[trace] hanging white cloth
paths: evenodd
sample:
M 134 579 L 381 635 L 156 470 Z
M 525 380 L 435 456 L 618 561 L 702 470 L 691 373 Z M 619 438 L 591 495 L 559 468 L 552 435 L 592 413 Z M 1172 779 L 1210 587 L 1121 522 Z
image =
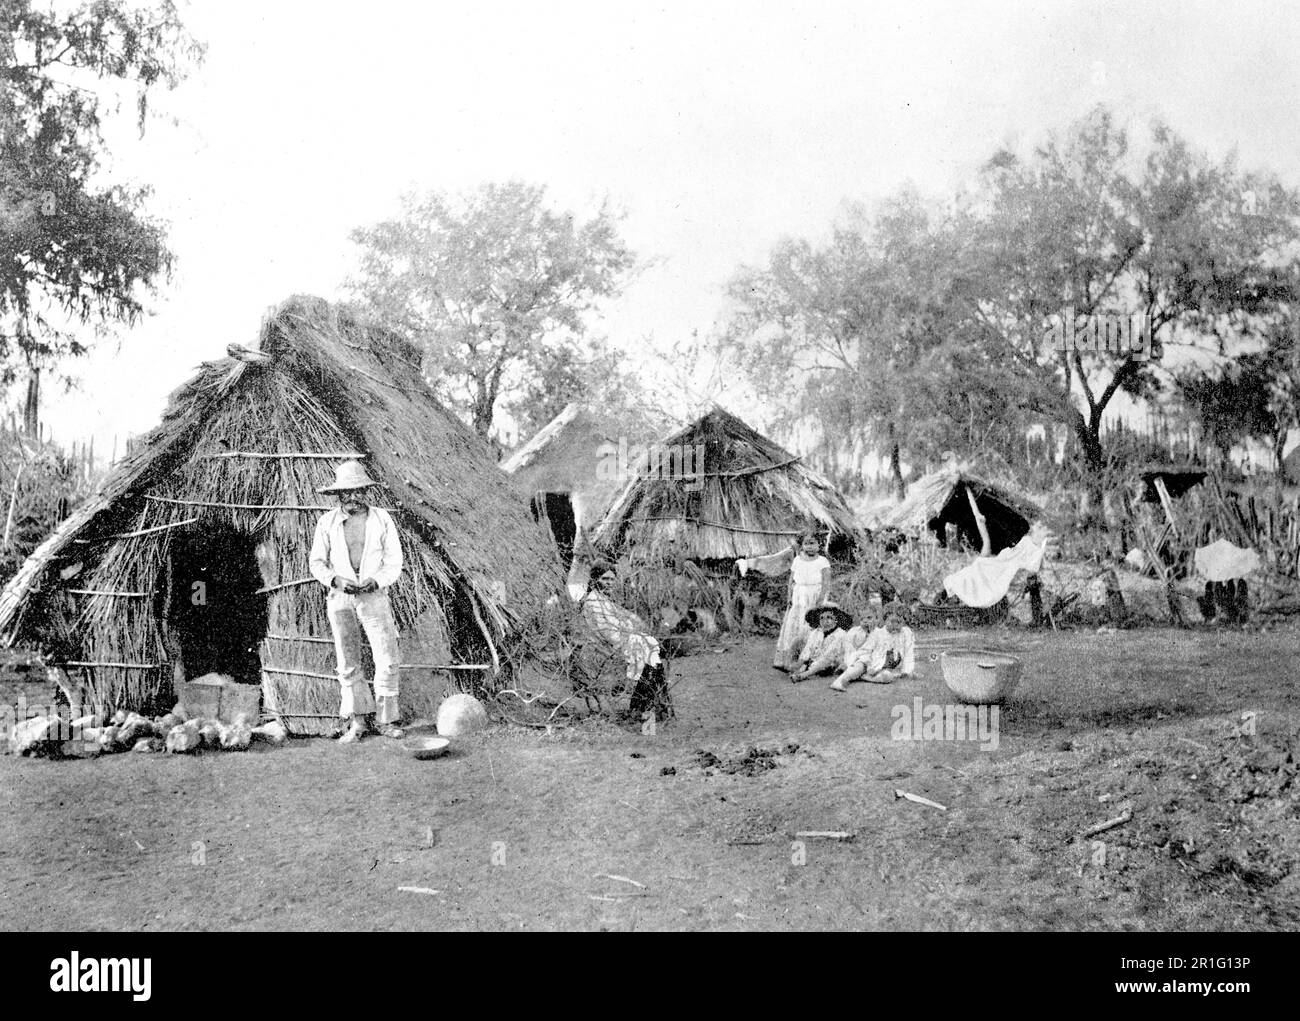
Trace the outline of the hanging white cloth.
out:
M 949 595 L 957 597 L 965 605 L 978 608 L 986 608 L 994 605 L 1005 597 L 1016 574 L 1022 570 L 1032 574 L 1040 570 L 1047 547 L 1047 536 L 1028 534 L 1014 546 L 1004 550 L 994 557 L 980 557 L 944 579 L 945 588 Z
M 1194 555 L 1194 564 L 1196 572 L 1207 581 L 1220 582 L 1241 579 L 1259 569 L 1261 559 L 1255 550 L 1240 548 L 1222 538 L 1207 546 L 1196 549 Z

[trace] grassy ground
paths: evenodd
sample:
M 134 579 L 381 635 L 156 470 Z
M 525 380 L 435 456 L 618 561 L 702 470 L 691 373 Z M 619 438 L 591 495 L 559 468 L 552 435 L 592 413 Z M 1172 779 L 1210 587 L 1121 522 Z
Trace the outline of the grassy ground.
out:
M 418 763 L 381 738 L 346 748 L 321 739 L 198 757 L 126 754 L 89 761 L 0 760 L 0 926 L 5 929 L 376 928 L 669 929 L 1294 929 L 1300 922 L 1300 796 L 1295 631 L 1182 633 L 1150 629 L 1116 634 L 989 633 L 1026 660 L 1025 680 L 1000 715 L 996 751 L 968 741 L 891 740 L 894 706 L 952 701 L 928 652 L 953 643 L 953 633 L 921 633 L 918 678 L 889 687 L 858 685 L 838 696 L 818 682 L 795 686 L 769 667 L 769 643 L 752 641 L 675 662 L 677 718 L 651 736 L 592 722 L 553 732 L 498 727 L 441 760 Z M 1076 835 L 1128 808 L 1132 821 L 1087 840 Z M 792 838 L 800 830 L 853 830 L 852 842 Z M 897 788 L 943 803 L 947 812 L 895 798 Z

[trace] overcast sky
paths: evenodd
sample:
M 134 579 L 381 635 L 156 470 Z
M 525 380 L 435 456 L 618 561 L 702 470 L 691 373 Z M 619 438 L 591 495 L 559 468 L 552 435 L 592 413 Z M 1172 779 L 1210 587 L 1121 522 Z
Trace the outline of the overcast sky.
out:
M 589 211 L 607 194 L 626 214 L 624 236 L 641 257 L 656 260 L 611 307 L 598 328 L 629 349 L 711 331 L 722 309 L 724 284 L 741 263 L 761 261 L 779 236 L 823 233 L 846 199 L 871 201 L 908 184 L 939 197 L 966 181 L 999 144 L 1027 147 L 1102 100 L 1136 127 L 1158 114 L 1213 156 L 1237 147 L 1244 167 L 1270 169 L 1295 186 L 1300 159 L 1300 14 L 1284 4 L 1146 3 L 710 3 L 441 3 L 206 0 L 188 11 L 188 23 L 209 48 L 205 65 L 161 104 L 181 123 L 152 122 L 143 141 L 132 131 L 113 132 L 114 174 L 153 185 L 152 212 L 169 221 L 178 270 L 156 299 L 152 318 L 74 368 L 84 380 L 79 394 L 47 397 L 45 419 L 61 440 L 122 437 L 155 424 L 168 394 L 204 359 L 222 357 L 226 343 L 254 338 L 263 310 L 297 291 L 335 297 L 354 260 L 349 230 L 395 213 L 399 193 L 411 187 L 466 191 L 482 182 L 515 177 L 546 185 L 555 205 Z

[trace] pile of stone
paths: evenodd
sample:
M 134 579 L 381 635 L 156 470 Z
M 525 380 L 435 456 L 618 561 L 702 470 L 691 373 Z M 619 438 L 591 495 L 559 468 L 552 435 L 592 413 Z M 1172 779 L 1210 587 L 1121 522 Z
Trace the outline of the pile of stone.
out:
M 205 750 L 243 751 L 256 739 L 278 746 L 287 739 L 287 732 L 280 722 L 274 721 L 257 725 L 245 714 L 237 715 L 230 724 L 217 719 L 191 716 L 179 702 L 169 713 L 155 719 L 120 710 L 108 719 L 103 713 L 87 715 L 70 721 L 53 713 L 15 723 L 9 741 L 10 752 L 16 755 L 88 758 L 120 752 L 190 754 Z

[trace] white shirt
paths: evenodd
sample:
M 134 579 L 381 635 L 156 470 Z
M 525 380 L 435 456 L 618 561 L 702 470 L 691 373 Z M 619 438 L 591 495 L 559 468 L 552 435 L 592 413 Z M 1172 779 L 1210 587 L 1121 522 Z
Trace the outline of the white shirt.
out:
M 370 507 L 367 512 L 363 550 L 358 571 L 353 570 L 349 555 L 344 530 L 347 514 L 340 508 L 327 512 L 317 521 L 310 558 L 311 575 L 328 589 L 336 576 L 354 583 L 370 577 L 382 590 L 392 585 L 399 578 L 403 564 L 403 557 L 397 529 L 391 515 L 380 508 Z
M 915 669 L 915 635 L 910 627 L 902 626 L 897 634 L 892 634 L 882 625 L 873 630 L 864 644 L 849 657 L 849 667 L 861 662 L 866 665 L 868 674 L 874 674 L 889 668 L 891 658 L 899 661 L 892 669 L 905 676 L 911 676 Z
M 814 628 L 807 637 L 800 659 L 811 673 L 819 673 L 832 668 L 843 670 L 849 658 L 866 637 L 861 627 L 856 626 L 848 630 L 838 627 L 828 635 L 819 628 Z

